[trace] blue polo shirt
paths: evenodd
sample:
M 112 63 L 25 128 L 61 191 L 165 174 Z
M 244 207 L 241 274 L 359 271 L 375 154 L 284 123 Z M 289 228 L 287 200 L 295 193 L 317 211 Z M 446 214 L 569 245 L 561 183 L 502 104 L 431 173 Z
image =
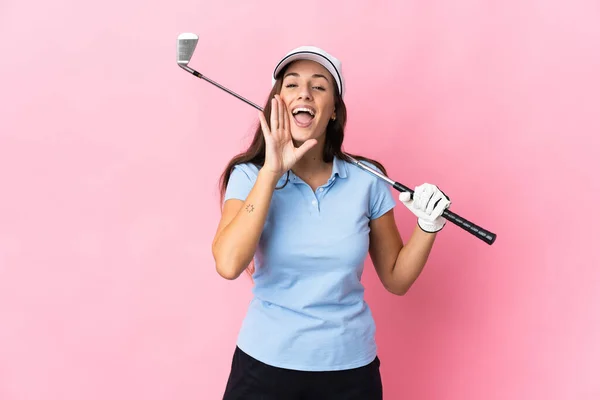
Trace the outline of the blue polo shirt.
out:
M 361 278 L 369 247 L 369 223 L 394 207 L 396 203 L 388 184 L 352 164 L 335 157 L 331 176 L 327 182 L 315 191 L 291 171 L 286 187 L 274 191 L 269 211 L 254 259 L 255 264 L 253 295 L 239 333 L 237 343 L 240 349 L 260 361 L 276 367 L 309 371 L 339 370 L 365 366 L 376 357 L 375 325 L 370 309 L 364 299 L 364 289 Z M 239 164 L 232 171 L 224 199 L 245 200 L 257 178 L 258 168 L 251 164 Z M 281 188 L 286 180 L 285 173 L 276 185 Z

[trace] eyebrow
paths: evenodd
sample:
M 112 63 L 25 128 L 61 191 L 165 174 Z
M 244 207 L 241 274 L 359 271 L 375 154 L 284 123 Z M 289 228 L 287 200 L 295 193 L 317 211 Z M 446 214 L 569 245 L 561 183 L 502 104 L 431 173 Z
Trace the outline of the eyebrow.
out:
M 315 78 L 322 78 L 329 82 L 328 78 L 324 75 L 320 74 L 313 74 L 312 77 Z M 289 76 L 292 76 L 299 77 L 299 75 L 298 73 L 290 72 L 291 73 L 287 73 L 284 77 L 284 79 Z

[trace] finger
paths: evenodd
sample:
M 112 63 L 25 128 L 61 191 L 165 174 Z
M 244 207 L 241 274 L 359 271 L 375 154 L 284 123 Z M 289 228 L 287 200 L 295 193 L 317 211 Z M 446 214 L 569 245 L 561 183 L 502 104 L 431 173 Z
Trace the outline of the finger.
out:
M 401 192 L 399 196 L 399 200 L 404 203 L 411 201 L 411 193 L 409 192 Z
M 432 211 L 432 216 L 433 214 L 436 218 L 442 215 L 444 211 L 448 208 L 451 203 L 450 202 L 450 201 L 446 199 L 448 198 L 442 197 L 437 203 L 435 207 Z
M 280 129 L 284 129 L 284 119 L 285 119 L 284 115 L 285 111 L 285 107 L 281 98 L 278 94 L 277 96 L 278 106 L 278 128 Z
M 282 99 L 281 101 L 281 105 L 282 113 L 280 121 L 281 121 L 283 131 L 286 132 L 288 131 L 290 126 L 289 123 L 289 114 L 286 106 Z
M 291 123 L 289 113 L 286 106 L 285 111 L 285 116 L 284 120 L 285 130 L 288 136 L 290 135 L 291 125 Z
M 414 197 L 413 207 L 416 209 L 421 209 L 422 198 L 424 195 L 425 187 L 424 185 L 420 185 L 415 187 L 414 194 L 413 199 Z
M 420 210 L 425 211 L 430 200 L 433 194 L 433 191 L 431 186 L 427 184 L 425 184 L 420 186 L 419 196 L 416 202 L 415 207 Z
M 265 117 L 263 113 L 264 112 L 259 111 L 258 114 L 259 119 L 262 130 L 265 137 L 271 134 Z
M 439 202 L 443 197 L 443 196 L 439 191 L 435 191 L 427 205 L 425 212 L 428 214 L 432 214 L 432 213 L 434 209 L 439 203 Z
M 278 120 L 277 122 L 278 114 L 277 99 L 274 97 L 271 102 L 271 113 L 270 117 L 271 123 L 270 129 L 271 127 L 271 132 L 275 132 L 278 128 Z

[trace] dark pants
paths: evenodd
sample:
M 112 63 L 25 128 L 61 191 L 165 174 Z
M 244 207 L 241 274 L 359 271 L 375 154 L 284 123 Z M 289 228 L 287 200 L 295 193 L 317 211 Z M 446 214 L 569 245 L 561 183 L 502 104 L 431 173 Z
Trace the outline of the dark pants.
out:
M 317 372 L 291 370 L 270 366 L 253 358 L 236 347 L 233 357 L 231 370 L 224 394 L 223 400 L 298 400 L 302 399 L 319 400 L 359 400 L 382 400 L 382 383 L 379 369 L 380 361 L 377 356 L 373 362 L 365 366 L 348 370 Z

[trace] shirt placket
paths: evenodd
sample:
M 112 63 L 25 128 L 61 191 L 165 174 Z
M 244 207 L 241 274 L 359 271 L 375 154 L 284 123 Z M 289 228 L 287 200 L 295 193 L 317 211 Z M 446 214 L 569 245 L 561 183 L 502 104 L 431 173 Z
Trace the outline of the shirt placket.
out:
M 327 191 L 333 184 L 335 180 L 335 175 L 332 179 L 322 186 L 318 187 L 314 193 L 311 188 L 311 192 L 312 198 L 311 202 L 311 206 L 319 213 L 321 209 L 321 204 L 325 195 Z

